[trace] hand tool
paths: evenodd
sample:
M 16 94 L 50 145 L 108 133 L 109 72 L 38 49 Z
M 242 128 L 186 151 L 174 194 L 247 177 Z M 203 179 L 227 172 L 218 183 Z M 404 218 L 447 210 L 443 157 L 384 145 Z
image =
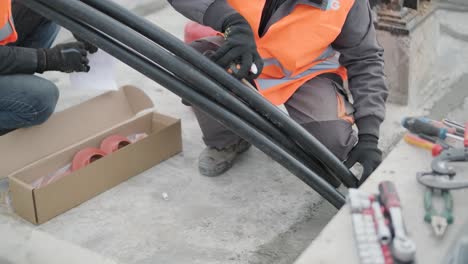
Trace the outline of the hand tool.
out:
M 241 79 L 240 81 L 245 85 L 255 91 L 258 91 L 256 87 L 255 87 L 246 79 Z M 231 64 L 229 69 L 228 72 L 232 73 L 236 73 L 238 70 L 238 65 L 234 64 Z M 258 69 L 256 65 L 254 64 L 252 64 L 250 71 L 251 73 L 256 74 L 258 73 Z
M 376 200 L 375 199 L 372 203 L 373 214 L 375 222 L 376 222 L 377 232 L 378 237 L 381 244 L 386 245 L 390 244 L 390 243 L 392 239 L 391 232 L 385 220 L 380 203 Z
M 435 235 L 440 237 L 444 234 L 446 229 L 449 224 L 453 223 L 454 219 L 453 214 L 453 198 L 450 190 L 465 188 L 468 188 L 468 181 L 457 181 L 453 179 L 456 174 L 454 168 L 449 165 L 449 162 L 453 162 L 468 161 L 468 134 L 468 129 L 465 129 L 464 139 L 464 148 L 453 148 L 444 150 L 441 154 L 432 161 L 431 166 L 432 171 L 428 173 L 418 173 L 417 178 L 418 182 L 427 187 L 427 189 L 424 195 L 424 201 L 425 213 L 424 220 L 432 225 Z M 443 199 L 444 208 L 442 212 L 437 212 L 433 205 L 433 200 L 434 194 L 440 194 L 441 199 Z
M 424 134 L 424 135 L 437 137 L 441 139 L 445 139 L 448 137 L 458 140 L 463 141 L 463 138 L 459 136 L 448 133 L 448 130 L 444 128 L 439 128 L 432 125 L 417 118 L 411 117 L 410 118 L 406 118 L 402 120 L 402 125 L 412 133 L 417 134 Z
M 444 141 L 436 137 L 433 137 L 422 134 L 418 134 L 420 135 L 416 135 L 420 138 L 426 140 L 430 142 L 441 146 L 445 149 L 451 148 L 452 146 Z
M 461 132 L 462 133 L 466 132 L 465 131 L 465 127 L 462 125 L 454 121 L 448 119 L 444 119 L 443 118 L 442 123 L 445 125 L 449 127 L 451 127 L 457 129 L 457 131 Z
M 453 198 L 451 194 L 448 190 L 438 190 L 431 188 L 427 188 L 424 197 L 424 201 L 425 213 L 424 220 L 428 223 L 430 223 L 434 231 L 435 235 L 440 237 L 444 234 L 448 224 L 452 224 L 454 220 L 453 213 Z M 433 202 L 434 195 L 437 191 L 440 195 L 444 202 L 444 208 L 442 212 L 438 212 L 434 207 Z
M 422 172 L 417 174 L 417 179 L 419 183 L 429 188 L 433 188 L 443 190 L 452 190 L 463 189 L 468 188 L 468 180 L 455 180 L 454 178 L 455 174 L 454 170 L 450 166 L 443 162 L 439 162 L 431 167 L 438 168 L 439 172 L 434 170 L 430 172 Z M 445 174 L 440 173 L 442 170 Z
M 418 147 L 426 149 L 431 151 L 433 157 L 434 156 L 438 156 L 444 149 L 444 147 L 438 144 L 434 144 L 434 143 L 419 137 L 416 135 L 409 133 L 408 133 L 404 136 L 404 140 L 409 144 L 414 145 Z
M 440 121 L 434 120 L 424 117 L 423 117 L 418 118 L 418 119 L 431 125 L 438 128 L 443 128 L 447 130 L 448 132 L 448 133 L 460 136 L 464 136 L 464 130 L 456 129 L 458 128 L 448 126 L 442 122 Z
M 372 202 L 368 194 L 357 189 L 350 188 L 347 200 L 351 210 L 352 219 L 354 230 L 354 234 L 361 263 L 386 264 L 384 254 L 380 245 L 373 218 Z
M 237 64 L 233 63 L 232 63 L 227 71 L 232 74 L 233 73 L 237 73 L 238 69 L 239 69 Z M 245 79 L 241 79 L 240 81 L 245 85 L 255 91 L 258 91 L 257 88 L 252 85 L 249 81 Z M 211 50 L 210 50 L 203 52 L 203 55 L 209 58 L 215 54 L 215 52 Z M 253 63 L 251 67 L 250 72 L 254 74 L 257 74 L 258 70 L 257 66 Z
M 391 252 L 390 245 L 386 245 L 382 244 L 381 246 L 384 257 L 385 264 L 394 264 L 394 260 Z
M 452 148 L 443 150 L 441 154 L 433 159 L 431 163 L 431 167 L 432 171 L 424 173 L 418 173 L 417 178 L 418 182 L 427 187 L 432 188 L 446 190 L 460 189 L 468 187 L 468 181 L 458 181 L 453 179 L 456 174 L 456 172 L 453 167 L 448 163 L 453 162 L 459 162 L 468 161 L 468 140 L 464 140 L 464 148 Z M 468 128 L 465 132 L 464 138 L 468 139 Z
M 391 222 L 394 232 L 394 236 L 391 247 L 393 255 L 396 259 L 404 262 L 408 262 L 414 260 L 415 255 L 416 251 L 416 247 L 415 243 L 411 240 L 407 234 L 403 219 L 401 207 L 400 200 L 395 187 L 393 183 L 389 181 L 383 181 L 378 186 L 379 190 L 379 194 L 380 200 L 387 212 L 390 216 Z

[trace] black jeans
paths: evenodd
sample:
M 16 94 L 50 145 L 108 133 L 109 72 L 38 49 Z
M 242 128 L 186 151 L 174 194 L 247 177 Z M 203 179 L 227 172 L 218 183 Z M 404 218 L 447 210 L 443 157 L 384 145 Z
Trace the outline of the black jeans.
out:
M 26 127 L 40 124 L 47 120 L 54 111 L 59 96 L 59 92 L 56 86 L 51 82 L 38 76 L 25 74 L 0 75 L 0 135 L 17 128 Z M 19 4 L 13 3 L 13 10 L 15 25 L 17 29 L 19 37 L 17 42 L 11 45 L 16 46 L 35 48 L 49 48 L 55 39 L 59 31 L 59 27 L 54 23 L 40 16 Z

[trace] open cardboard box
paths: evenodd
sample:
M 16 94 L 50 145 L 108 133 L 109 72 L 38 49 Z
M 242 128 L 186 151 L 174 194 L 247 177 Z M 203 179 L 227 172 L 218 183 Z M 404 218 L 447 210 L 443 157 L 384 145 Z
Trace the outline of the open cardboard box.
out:
M 132 86 L 126 86 L 115 92 L 109 92 L 53 115 L 47 122 L 39 126 L 18 130 L 0 138 L 0 178 L 9 177 L 13 208 L 18 215 L 35 224 L 41 224 L 138 174 L 180 152 L 182 148 L 180 120 L 154 112 L 152 102 L 144 92 Z M 57 170 L 70 163 L 75 153 L 86 147 L 99 147 L 101 141 L 109 135 L 116 134 L 127 136 L 136 133 L 147 133 L 148 137 L 127 146 L 92 163 L 81 169 L 42 188 L 34 189 L 31 184 L 37 179 Z

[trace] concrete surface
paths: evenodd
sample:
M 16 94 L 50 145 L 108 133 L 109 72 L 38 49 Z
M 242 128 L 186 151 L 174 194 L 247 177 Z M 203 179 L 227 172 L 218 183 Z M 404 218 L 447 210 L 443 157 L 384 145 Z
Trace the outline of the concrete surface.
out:
M 466 200 L 468 189 L 451 192 L 454 198 L 454 223 L 448 226 L 445 234 L 441 239 L 435 236 L 430 225 L 424 222 L 424 210 L 423 199 L 425 188 L 417 182 L 416 177 L 417 172 L 430 170 L 431 155 L 428 151 L 412 147 L 404 142 L 401 142 L 372 176 L 360 189 L 369 193 L 378 193 L 378 183 L 384 180 L 391 180 L 396 186 L 403 209 L 403 215 L 408 232 L 417 246 L 416 257 L 416 263 L 430 264 L 435 263 L 444 263 L 445 258 L 454 242 L 468 223 L 468 204 Z M 353 234 L 352 222 L 349 208 L 346 204 L 330 222 L 312 244 L 294 264 L 318 263 L 325 264 L 344 263 L 343 260 L 350 264 L 356 264 L 360 263 Z M 468 173 L 463 173 L 456 176 L 460 180 L 468 180 Z M 466 170 L 466 165 L 461 168 Z
M 197 156 L 203 148 L 200 132 L 191 109 L 179 103 L 180 99 L 158 85 L 121 63 L 117 67 L 118 84 L 131 84 L 141 87 L 150 95 L 160 112 L 182 118 L 184 149 L 183 153 L 167 161 L 38 227 L 30 225 L 13 214 L 3 202 L 0 206 L 0 229 L 14 230 L 5 237 L 5 241 L 14 238 L 20 241 L 28 241 L 21 234 L 41 233 L 48 236 L 47 244 L 51 249 L 57 244 L 69 249 L 69 255 L 77 258 L 82 253 L 74 247 L 81 247 L 87 252 L 91 251 L 118 263 L 292 263 L 322 229 L 336 212 L 333 208 L 312 190 L 258 150 L 252 149 L 240 158 L 232 170 L 218 178 L 208 178 L 200 176 L 197 170 Z M 443 73 L 432 80 L 432 85 L 448 87 L 463 75 L 463 70 L 449 64 L 462 61 L 468 54 L 465 43 L 442 33 L 441 40 L 442 54 L 445 62 Z M 383 124 L 381 145 L 386 152 L 397 142 L 402 132 L 399 123 L 403 115 L 427 113 L 431 105 L 429 100 L 428 106 L 415 109 L 389 104 L 387 121 Z M 49 73 L 46 77 L 55 81 L 61 89 L 61 97 L 58 107 L 58 111 L 83 101 L 99 93 L 71 89 L 67 74 Z M 146 17 L 180 38 L 186 20 L 167 6 L 166 8 Z M 0 255 L 12 263 L 25 263 L 15 255 L 26 251 L 20 247 L 13 253 L 10 246 L 0 247 Z M 458 30 L 458 20 L 442 12 L 441 19 L 449 28 Z M 449 47 L 459 52 L 448 59 L 445 53 Z M 441 89 L 432 98 L 442 98 L 448 89 Z M 162 192 L 168 193 L 169 201 L 162 199 Z M 85 263 L 101 263 L 99 257 Z M 70 37 L 62 31 L 60 41 Z M 43 251 L 48 257 L 53 258 L 51 253 Z M 52 263 L 44 260 L 34 263 Z M 26 228 L 21 231 L 15 228 Z
M 136 13 L 136 14 L 143 15 L 147 15 L 158 11 L 168 4 L 168 1 L 164 0 L 111 0 L 113 1 Z
M 429 81 L 436 71 L 437 51 L 438 40 L 440 37 L 439 23 L 437 17 L 432 15 L 434 10 L 433 5 L 425 5 L 424 12 L 420 12 L 422 16 L 414 19 L 421 22 L 412 22 L 417 25 L 408 25 L 409 35 L 398 35 L 386 30 L 377 30 L 377 35 L 379 42 L 384 48 L 385 70 L 387 81 L 390 91 L 388 102 L 405 105 L 415 106 L 419 106 L 423 104 L 427 98 L 431 98 L 432 91 L 427 89 Z

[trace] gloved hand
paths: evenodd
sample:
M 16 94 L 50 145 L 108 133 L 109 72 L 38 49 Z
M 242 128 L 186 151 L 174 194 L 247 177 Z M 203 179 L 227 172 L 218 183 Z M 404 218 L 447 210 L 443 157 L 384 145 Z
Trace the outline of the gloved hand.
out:
M 85 45 L 85 49 L 91 54 L 93 54 L 97 52 L 98 50 L 98 48 L 92 44 L 87 41 L 86 41 L 78 36 L 74 34 L 73 33 L 74 38 L 79 42 L 81 42 Z
M 241 79 L 245 78 L 249 80 L 257 78 L 260 74 L 263 68 L 263 61 L 258 53 L 253 33 L 251 28 L 247 21 L 240 14 L 236 13 L 228 17 L 224 23 L 222 28 L 224 33 L 225 42 L 216 52 L 211 58 L 216 63 L 227 70 L 233 64 L 239 66 L 237 71 L 232 73 L 236 78 Z M 258 71 L 255 73 L 249 72 L 254 63 Z
M 76 72 L 88 72 L 90 69 L 89 65 L 89 61 L 87 57 L 87 52 L 83 43 L 79 42 L 71 42 L 73 43 L 60 44 L 50 49 L 38 49 L 38 67 L 37 72 L 41 73 L 47 71 L 59 71 L 67 73 Z
M 382 160 L 382 153 L 378 147 L 378 139 L 376 136 L 365 134 L 359 136 L 359 140 L 357 144 L 351 151 L 348 158 L 344 164 L 349 168 L 353 167 L 358 161 L 363 167 L 363 172 L 359 182 L 359 186 L 369 177 L 374 170 L 378 167 Z

